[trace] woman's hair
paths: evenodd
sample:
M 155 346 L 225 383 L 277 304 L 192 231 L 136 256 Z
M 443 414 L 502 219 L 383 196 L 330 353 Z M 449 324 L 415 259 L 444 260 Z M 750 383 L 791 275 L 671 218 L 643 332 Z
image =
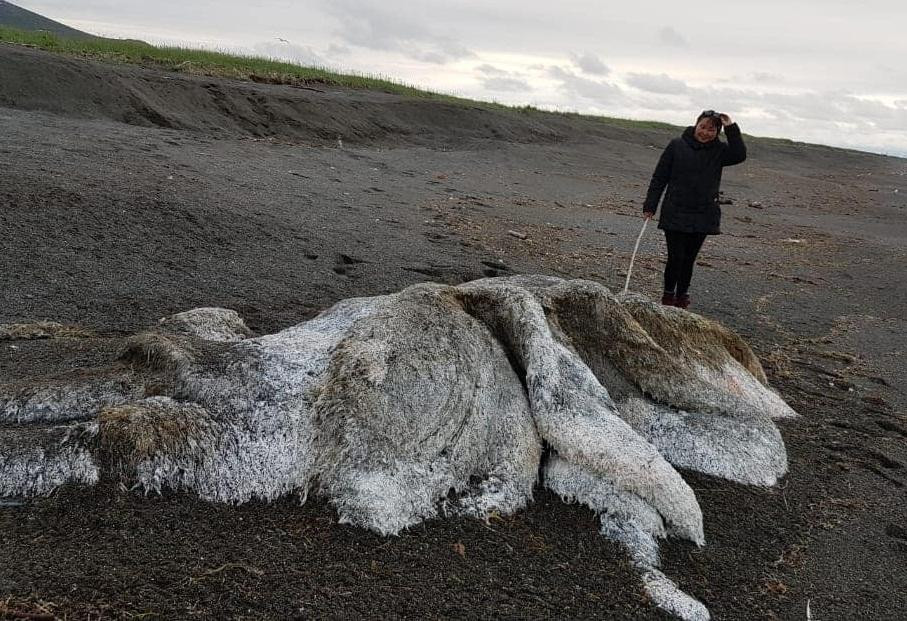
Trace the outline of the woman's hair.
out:
M 696 121 L 696 125 L 704 118 L 709 118 L 715 126 L 719 134 L 721 132 L 723 125 L 721 121 L 719 113 L 712 110 L 703 111 L 697 118 Z

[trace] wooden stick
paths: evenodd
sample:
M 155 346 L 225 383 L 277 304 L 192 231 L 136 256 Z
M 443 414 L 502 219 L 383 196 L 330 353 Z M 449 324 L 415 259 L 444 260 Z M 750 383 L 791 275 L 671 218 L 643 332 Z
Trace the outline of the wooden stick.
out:
M 628 291 L 629 283 L 636 255 L 642 238 L 650 218 L 645 218 L 642 228 L 636 242 L 631 259 L 626 278 L 625 285 L 623 292 L 625 295 Z

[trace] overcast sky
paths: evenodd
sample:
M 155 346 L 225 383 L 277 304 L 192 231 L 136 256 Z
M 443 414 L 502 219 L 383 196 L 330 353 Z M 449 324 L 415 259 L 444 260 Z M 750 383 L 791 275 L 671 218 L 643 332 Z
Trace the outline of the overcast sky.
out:
M 13 0 L 21 6 L 91 33 L 270 56 L 347 71 L 372 74 L 463 97 L 689 125 L 701 109 L 712 108 L 730 113 L 746 132 L 907 156 L 907 3 L 903 0 L 773 0 L 694 3 L 649 0 L 609 3 L 598 0 L 523 1 L 515 0 L 379 0 L 262 0 L 254 3 L 231 0 Z

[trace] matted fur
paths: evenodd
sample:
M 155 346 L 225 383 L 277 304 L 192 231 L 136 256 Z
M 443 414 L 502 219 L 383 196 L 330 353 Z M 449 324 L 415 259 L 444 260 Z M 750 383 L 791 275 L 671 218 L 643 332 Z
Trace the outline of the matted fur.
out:
M 34 381 L 25 393 L 0 395 L 0 495 L 41 495 L 66 482 L 93 484 L 102 475 L 145 490 L 184 489 L 214 501 L 243 502 L 253 498 L 271 499 L 296 491 L 304 500 L 311 489 L 329 498 L 343 521 L 390 534 L 441 513 L 512 513 L 529 503 L 542 464 L 544 484 L 568 500 L 585 503 L 601 515 L 601 532 L 627 546 L 654 601 L 686 619 L 707 619 L 708 612 L 658 571 L 658 539 L 673 535 L 704 544 L 702 514 L 694 494 L 673 464 L 750 484 L 771 485 L 787 470 L 784 443 L 772 420 L 795 415 L 770 388 L 756 356 L 739 336 L 712 321 L 633 296 L 618 297 L 597 283 L 539 276 L 482 279 L 456 287 L 422 283 L 393 295 L 345 300 L 313 319 L 275 334 L 253 338 L 235 313 L 221 309 L 197 309 L 163 320 L 155 330 L 127 339 L 119 365 L 130 378 L 121 385 L 64 386 Z M 552 448 L 548 462 L 541 464 L 543 441 Z

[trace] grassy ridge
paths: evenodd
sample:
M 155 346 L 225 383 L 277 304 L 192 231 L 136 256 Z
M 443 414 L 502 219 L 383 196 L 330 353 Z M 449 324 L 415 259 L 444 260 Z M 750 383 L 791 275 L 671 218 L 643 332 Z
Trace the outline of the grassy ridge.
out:
M 523 114 L 557 114 L 636 129 L 678 129 L 674 125 L 653 121 L 640 121 L 567 112 L 562 113 L 544 112 L 532 106 L 507 106 L 497 103 L 477 101 L 429 91 L 379 77 L 340 73 L 317 67 L 308 67 L 272 59 L 180 47 L 158 46 L 135 40 L 100 38 L 87 39 L 61 37 L 46 31 L 25 31 L 0 25 L 0 43 L 10 43 L 30 46 L 49 51 L 100 60 L 133 64 L 195 75 L 202 75 L 277 84 L 301 85 L 320 84 L 371 90 L 479 107 L 516 111 Z
M 281 84 L 321 84 L 382 91 L 402 95 L 445 100 L 457 100 L 457 98 L 424 90 L 385 79 L 352 74 L 343 74 L 316 67 L 306 67 L 295 64 L 261 57 L 240 55 L 180 47 L 157 46 L 133 40 L 101 38 L 93 39 L 64 38 L 48 32 L 26 31 L 0 26 L 0 42 L 28 45 L 49 51 L 123 63 L 135 64 L 186 73 Z

